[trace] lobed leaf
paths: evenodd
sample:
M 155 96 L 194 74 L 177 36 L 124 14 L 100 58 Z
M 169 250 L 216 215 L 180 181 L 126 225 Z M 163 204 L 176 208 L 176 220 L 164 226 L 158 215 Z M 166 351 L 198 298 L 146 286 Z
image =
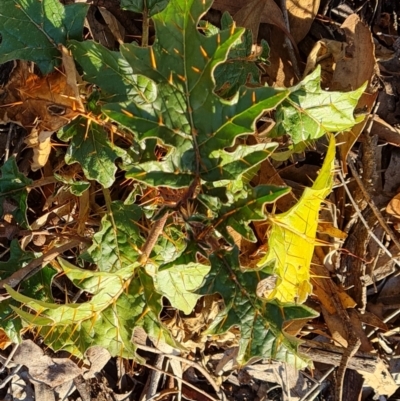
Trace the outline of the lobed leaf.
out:
M 158 315 L 161 311 L 161 296 L 154 291 L 151 286 L 152 279 L 143 272 L 138 275 L 134 274 L 140 264 L 134 264 L 112 273 L 104 272 L 94 272 L 80 269 L 61 259 L 60 264 L 68 278 L 77 286 L 93 294 L 90 301 L 79 304 L 70 304 L 60 305 L 39 301 L 23 295 L 7 286 L 8 293 L 16 300 L 33 310 L 36 313 L 29 313 L 20 308 L 12 307 L 19 316 L 28 323 L 40 327 L 40 332 L 44 337 L 46 343 L 54 350 L 63 349 L 82 359 L 87 349 L 94 345 L 105 347 L 113 356 L 129 358 L 134 358 L 136 349 L 132 341 L 133 330 L 137 327 L 142 327 L 152 337 L 174 344 L 168 332 L 160 322 Z
M 61 54 L 58 48 L 60 44 L 66 44 L 67 40 L 72 39 L 81 40 L 84 21 L 89 5 L 81 3 L 64 6 L 57 0 L 28 1 L 24 0 L 1 0 L 0 5 L 0 32 L 2 39 L 0 47 L 0 64 L 11 60 L 20 59 L 35 62 L 43 74 L 49 73 L 60 63 Z
M 275 116 L 276 120 L 276 124 L 271 133 L 271 136 L 281 136 L 286 134 L 290 135 L 292 140 L 295 145 L 305 141 L 314 140 L 322 136 L 326 133 L 340 132 L 348 129 L 355 125 L 358 121 L 354 117 L 353 113 L 359 99 L 365 90 L 366 84 L 356 90 L 348 92 L 344 92 L 326 91 L 321 88 L 320 65 L 315 70 L 298 84 L 290 89 L 290 94 L 281 105 L 278 106 Z
M 96 263 L 99 270 L 105 272 L 113 272 L 119 270 L 137 262 L 144 240 L 140 233 L 138 222 L 142 216 L 142 211 L 140 207 L 134 204 L 125 204 L 119 201 L 115 201 L 111 203 L 111 210 L 102 218 L 101 225 L 101 229 L 93 236 L 93 244 L 87 249 L 87 254 L 94 263 Z
M 168 148 L 168 152 L 161 160 L 145 162 L 124 167 L 128 170 L 126 176 L 153 186 L 187 187 L 198 177 L 204 180 L 217 181 L 232 173 L 222 162 L 232 156 L 225 149 L 233 144 L 238 136 L 252 134 L 255 128 L 255 121 L 264 111 L 272 109 L 287 97 L 287 91 L 264 87 L 253 89 L 242 87 L 234 98 L 228 101 L 222 99 L 214 93 L 215 83 L 213 77 L 213 72 L 216 66 L 224 61 L 231 47 L 242 35 L 243 29 L 230 28 L 207 38 L 198 31 L 196 24 L 200 17 L 211 6 L 211 0 L 200 2 L 193 0 L 182 2 L 178 0 L 172 0 L 164 10 L 153 17 L 157 35 L 153 46 L 142 48 L 134 44 L 123 44 L 120 49 L 122 57 L 126 60 L 134 74 L 146 76 L 156 84 L 158 89 L 158 96 L 153 102 L 137 104 L 134 100 L 106 104 L 102 109 L 108 116 L 133 132 L 140 142 L 155 137 Z M 271 146 L 264 145 L 264 153 L 259 148 L 249 148 L 247 157 L 256 164 L 268 157 Z M 253 166 L 246 161 L 235 165 L 235 174 L 243 174 Z M 79 43 L 73 42 L 75 51 L 84 51 Z
M 258 356 L 282 360 L 301 368 L 308 364 L 308 359 L 296 351 L 300 341 L 284 332 L 284 326 L 289 320 L 311 318 L 317 316 L 316 312 L 304 306 L 288 303 L 282 304 L 277 301 L 267 302 L 256 295 L 257 287 L 260 280 L 266 277 L 266 273 L 254 271 L 242 272 L 239 262 L 239 249 L 235 246 L 232 251 L 220 251 L 211 255 L 211 270 L 206 279 L 205 284 L 198 293 L 205 295 L 218 292 L 224 300 L 225 307 L 218 315 L 207 332 L 211 334 L 221 334 L 233 327 L 238 327 L 240 331 L 239 349 L 237 358 L 239 363 L 246 363 L 250 358 Z
M 20 294 L 43 301 L 52 301 L 51 286 L 51 282 L 57 271 L 46 265 L 40 272 L 25 281 L 19 290 Z M 19 343 L 21 339 L 20 333 L 23 327 L 21 319 L 15 315 L 13 308 L 21 306 L 20 302 L 11 298 L 0 301 L 0 327 L 5 331 L 7 335 L 13 343 Z M 7 278 L 39 256 L 32 252 L 26 252 L 21 249 L 17 240 L 12 240 L 10 246 L 10 256 L 8 260 L 4 262 L 0 262 L 0 280 Z
M 108 139 L 108 135 L 103 127 L 80 116 L 66 127 L 58 132 L 58 137 L 64 141 L 71 140 L 65 157 L 66 164 L 80 163 L 87 179 L 96 180 L 106 188 L 110 187 L 114 182 L 117 169 L 114 162 L 118 157 L 123 157 L 125 153 L 124 150 L 112 144 Z

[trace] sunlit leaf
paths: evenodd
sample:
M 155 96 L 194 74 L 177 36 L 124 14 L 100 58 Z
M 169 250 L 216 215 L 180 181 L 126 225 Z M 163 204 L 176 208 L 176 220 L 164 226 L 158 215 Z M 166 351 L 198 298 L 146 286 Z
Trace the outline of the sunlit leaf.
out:
M 312 290 L 310 278 L 310 266 L 314 248 L 317 243 L 316 236 L 319 212 L 321 204 L 332 188 L 335 151 L 335 138 L 331 136 L 327 153 L 322 167 L 317 178 L 312 187 L 305 189 L 298 203 L 285 213 L 274 215 L 269 217 L 271 228 L 268 240 L 268 254 L 257 264 L 276 276 L 276 286 L 266 294 L 267 299 L 276 299 L 282 302 L 292 302 L 303 303 Z M 271 262 L 275 264 L 271 270 Z
M 365 89 L 365 85 L 356 90 L 348 92 L 344 92 L 324 91 L 321 87 L 320 67 L 317 67 L 310 75 L 305 78 L 298 84 L 290 89 L 290 94 L 280 106 L 278 106 L 276 113 L 276 124 L 271 133 L 274 136 L 290 135 L 292 140 L 295 145 L 308 140 L 314 140 L 322 136 L 326 133 L 338 132 L 346 130 L 355 125 L 359 121 L 354 118 L 353 113 L 358 101 Z

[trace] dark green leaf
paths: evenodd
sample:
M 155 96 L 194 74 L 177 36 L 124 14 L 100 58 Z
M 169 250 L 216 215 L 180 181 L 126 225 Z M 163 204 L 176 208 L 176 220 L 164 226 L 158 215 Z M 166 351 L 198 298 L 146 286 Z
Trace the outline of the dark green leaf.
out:
M 152 16 L 162 11 L 167 5 L 169 0 L 121 0 L 121 8 L 138 13 L 143 13 L 146 9 L 151 17 Z
M 260 280 L 267 277 L 264 273 L 255 271 L 242 272 L 239 263 L 239 248 L 234 247 L 233 252 L 221 251 L 210 256 L 211 270 L 206 279 L 206 284 L 200 289 L 200 294 L 220 293 L 224 301 L 225 307 L 216 318 L 209 329 L 209 333 L 221 334 L 236 326 L 240 328 L 241 336 L 239 343 L 238 361 L 243 364 L 253 357 L 258 356 L 265 358 L 279 359 L 293 364 L 299 368 L 305 366 L 308 362 L 307 358 L 297 352 L 299 341 L 286 333 L 283 328 L 285 323 L 290 320 L 297 319 L 312 318 L 316 316 L 315 312 L 307 307 L 294 304 L 281 304 L 275 301 L 267 302 L 256 296 L 257 286 Z
M 4 208 L 6 205 L 6 211 L 11 207 L 12 211 L 11 211 L 16 223 L 26 228 L 28 227 L 28 223 L 26 214 L 27 210 L 27 195 L 28 197 L 27 186 L 33 182 L 21 173 L 20 173 L 14 157 L 10 157 L 0 169 L 1 176 L 0 177 L 0 215 L 2 216 L 5 210 Z
M 73 4 L 64 7 L 58 0 L 0 0 L 0 32 L 2 39 L 0 47 L 0 64 L 15 59 L 21 59 L 35 62 L 44 74 L 50 73 L 60 62 L 60 53 L 58 49 L 59 44 L 65 44 L 68 39 L 81 39 L 83 24 L 89 5 L 81 3 Z
M 95 180 L 107 188 L 111 186 L 115 179 L 115 173 L 117 169 L 114 162 L 116 158 L 124 156 L 125 152 L 120 148 L 112 144 L 108 139 L 107 133 L 103 127 L 82 117 L 79 117 L 70 124 L 58 132 L 58 137 L 65 142 L 71 139 L 65 158 L 66 164 L 71 164 L 79 162 L 85 174 L 86 178 Z

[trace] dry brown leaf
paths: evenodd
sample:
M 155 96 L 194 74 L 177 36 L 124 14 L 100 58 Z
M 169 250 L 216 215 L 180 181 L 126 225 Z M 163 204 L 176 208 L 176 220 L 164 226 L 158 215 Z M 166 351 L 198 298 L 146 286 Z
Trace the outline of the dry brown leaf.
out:
M 257 43 L 258 33 L 262 13 L 265 6 L 264 2 L 259 0 L 252 0 L 244 5 L 241 9 L 234 14 L 233 18 L 237 25 L 237 26 L 244 27 L 251 30 L 253 35 L 253 43 Z
M 288 11 L 289 17 L 290 31 L 296 43 L 299 43 L 306 35 L 308 33 L 312 23 L 314 20 L 319 8 L 320 0 L 286 0 L 286 6 Z
M 57 70 L 44 77 L 40 77 L 30 72 L 28 64 L 21 61 L 13 74 L 10 80 L 5 87 L 6 95 L 2 97 L 0 105 L 0 120 L 7 121 L 12 121 L 21 125 L 29 131 L 35 126 L 38 131 L 56 131 L 78 115 L 78 113 L 83 111 L 80 100 L 75 98 L 75 90 L 69 86 L 66 75 Z
M 250 3 L 245 0 L 237 0 L 233 2 L 230 0 L 215 0 L 211 8 L 224 12 L 226 11 L 233 15 L 238 15 L 243 18 L 241 14 L 245 16 L 251 12 L 251 9 L 247 6 L 250 4 L 255 7 L 255 11 L 261 10 L 259 18 L 260 22 L 269 24 L 278 27 L 280 31 L 284 32 L 289 38 L 297 49 L 295 41 L 290 33 L 287 29 L 284 21 L 281 9 L 278 6 L 273 0 L 254 0 Z M 251 30 L 251 26 L 241 25 L 237 23 L 238 26 L 243 26 Z M 257 37 L 253 35 L 254 41 L 256 41 Z M 248 18 L 257 18 L 248 16 Z M 242 8 L 245 11 L 241 12 Z M 243 21 L 246 22 L 246 17 Z
M 322 222 L 321 220 L 318 224 L 318 233 L 321 234 L 326 234 L 333 238 L 337 238 L 343 240 L 347 238 L 347 234 L 338 228 L 334 226 L 331 222 Z
M 396 128 L 389 124 L 377 115 L 373 115 L 373 124 L 371 130 L 371 135 L 377 135 L 384 143 L 388 143 L 395 146 L 400 147 L 400 129 Z
M 33 154 L 31 166 L 31 171 L 36 171 L 43 167 L 47 163 L 51 150 L 51 137 L 54 131 L 44 131 L 38 132 L 37 128 L 33 128 L 30 135 L 25 139 L 25 143 L 28 147 L 33 148 Z
M 391 215 L 395 217 L 400 218 L 400 193 L 399 193 L 391 199 L 386 208 L 386 212 Z
M 346 56 L 337 62 L 330 87 L 332 90 L 345 91 L 353 90 L 358 88 L 366 82 L 368 82 L 367 92 L 362 95 L 358 103 L 358 108 L 364 108 L 368 114 L 372 108 L 377 96 L 377 91 L 371 85 L 377 66 L 374 53 L 375 53 L 373 39 L 369 28 L 360 19 L 357 14 L 351 14 L 342 25 L 342 29 L 345 31 L 347 44 L 346 51 Z M 344 172 L 347 173 L 347 166 L 345 162 L 347 158 L 348 153 L 358 138 L 365 126 L 367 119 L 366 119 L 353 127 L 351 131 L 340 133 L 337 138 L 337 142 L 342 144 L 339 148 Z
M 394 393 L 395 393 L 398 388 L 394 380 L 387 367 L 383 361 L 379 359 L 379 361 L 374 372 L 372 373 L 362 371 L 358 371 L 363 377 L 365 381 L 365 385 L 374 389 L 375 393 L 381 395 L 386 395 L 389 397 Z
M 6 333 L 5 333 L 3 329 L 0 329 L 0 349 L 4 350 L 5 349 L 10 345 L 12 344 L 11 340 L 9 338 Z
M 44 383 L 53 388 L 77 377 L 82 374 L 82 370 L 71 360 L 67 358 L 52 358 L 44 354 L 42 349 L 30 340 L 24 340 L 19 346 L 16 351 L 13 358 L 14 362 L 24 365 L 28 367 L 30 376 L 35 380 Z
M 345 43 L 337 41 L 325 39 L 322 39 L 317 41 L 307 58 L 307 63 L 303 74 L 303 78 L 315 69 L 315 68 L 318 63 L 321 67 L 321 82 L 324 87 L 328 87 L 332 81 L 333 72 L 338 61 L 345 57 L 345 49 L 347 45 Z
M 268 84 L 276 86 L 285 87 L 293 85 L 299 78 L 295 76 L 285 44 L 285 35 L 290 39 L 296 52 L 298 53 L 297 45 L 291 33 L 287 30 L 281 10 L 274 0 L 253 0 L 250 4 L 257 8 L 256 13 L 261 7 L 260 3 L 264 5 L 259 17 L 260 22 L 271 25 L 270 35 L 266 38 L 270 48 L 270 55 L 269 59 L 270 65 L 268 69 Z M 213 4 L 213 8 L 222 12 L 227 11 L 232 15 L 239 14 L 239 18 L 243 18 L 242 24 L 249 29 L 254 29 L 255 22 L 258 16 L 251 16 L 251 8 L 246 0 L 238 0 L 234 2 L 227 0 L 216 0 Z M 249 15 L 248 21 L 241 14 L 242 12 L 244 16 Z M 256 40 L 254 33 L 253 35 L 254 40 Z M 248 22 L 248 27 L 244 24 Z M 243 12 L 239 11 L 244 8 Z M 238 26 L 242 25 L 237 23 Z
M 375 50 L 372 36 L 368 26 L 361 21 L 357 14 L 351 14 L 345 21 L 341 27 L 344 31 L 346 35 L 346 40 L 347 44 L 345 57 L 338 61 L 335 70 L 330 88 L 333 90 L 348 91 L 357 89 L 367 81 L 370 82 L 376 70 L 376 62 L 374 54 Z
M 0 102 L 0 120 L 5 122 L 12 121 L 24 127 L 30 135 L 26 142 L 34 151 L 32 170 L 34 171 L 44 166 L 47 161 L 51 149 L 50 142 L 52 133 L 58 130 L 77 116 L 80 112 L 84 112 L 84 107 L 80 98 L 74 61 L 65 47 L 60 47 L 63 58 L 63 72 L 57 70 L 43 77 L 38 76 L 32 72 L 29 63 L 19 61 L 4 89 L 4 93 Z
M 98 8 L 108 27 L 115 38 L 118 42 L 119 44 L 123 44 L 124 42 L 125 33 L 125 29 L 121 24 L 110 11 L 103 7 L 98 7 Z

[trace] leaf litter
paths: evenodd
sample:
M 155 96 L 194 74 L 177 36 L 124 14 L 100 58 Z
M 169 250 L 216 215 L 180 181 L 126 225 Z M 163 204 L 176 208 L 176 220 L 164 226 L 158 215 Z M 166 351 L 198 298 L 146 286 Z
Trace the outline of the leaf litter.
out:
M 331 187 L 337 168 L 330 153 L 328 170 L 318 170 L 329 146 L 320 138 L 327 132 L 335 132 L 341 170 L 347 174 L 347 157 L 352 157 L 371 199 L 382 210 L 388 206 L 385 218 L 397 230 L 398 113 L 394 95 L 399 87 L 396 59 L 399 49 L 395 27 L 396 4 L 389 2 L 374 10 L 367 2 L 361 9 L 348 0 L 344 9 L 331 2 L 296 1 L 235 4 L 216 0 L 207 16 L 219 45 L 196 34 L 188 21 L 176 17 L 187 12 L 163 1 L 123 2 L 122 6 L 139 14 L 127 23 L 120 8 L 105 1 L 100 23 L 112 35 L 102 45 L 80 38 L 87 6 L 79 3 L 64 6 L 55 0 L 45 0 L 42 8 L 27 10 L 7 0 L 0 7 L 2 41 L 0 48 L 1 74 L 8 71 L 1 89 L 1 120 L 6 126 L 0 140 L 2 162 L 0 184 L 2 302 L 2 359 L 4 367 L 2 378 L 27 378 L 25 368 L 18 373 L 18 353 L 32 334 L 36 343 L 67 351 L 90 364 L 83 356 L 90 345 L 102 345 L 119 359 L 104 359 L 120 380 L 118 385 L 86 379 L 93 397 L 155 397 L 158 389 L 132 388 L 132 372 L 145 379 L 152 364 L 143 363 L 143 343 L 130 341 L 135 327 L 142 327 L 155 352 L 174 360 L 163 340 L 190 358 L 202 351 L 201 363 L 223 379 L 218 391 L 230 399 L 314 399 L 316 393 L 278 381 L 280 391 L 273 390 L 272 377 L 259 375 L 242 363 L 255 356 L 267 358 L 259 369 L 266 372 L 270 359 L 280 359 L 299 367 L 314 360 L 313 383 L 324 383 L 321 352 L 311 353 L 311 342 L 332 341 L 336 353 L 344 352 L 352 330 L 361 338 L 360 352 L 348 361 L 351 375 L 361 377 L 356 394 L 390 396 L 397 390 L 398 374 L 392 355 L 396 353 L 396 315 L 387 313 L 398 304 L 394 273 L 396 260 L 380 253 L 371 235 L 383 236 L 381 226 L 353 180 L 347 182 L 352 198 L 343 195 L 343 186 Z M 175 381 L 158 387 L 166 398 L 181 394 L 199 399 L 213 393 L 198 378 L 203 375 L 216 391 L 216 381 L 197 364 L 192 375 L 172 370 Z M 305 190 L 300 181 L 285 180 L 299 200 L 294 207 L 281 209 L 287 191 L 275 192 L 269 181 L 297 163 L 315 184 Z M 173 213 L 155 241 L 149 264 L 137 264 L 160 213 Z M 168 21 L 177 21 L 188 37 L 181 42 L 166 37 Z M 126 32 L 138 31 L 153 47 L 137 47 Z M 311 206 L 303 207 L 307 196 L 325 175 L 325 182 Z M 78 380 L 71 381 L 70 397 L 88 397 Z M 229 11 L 237 25 L 248 29 L 243 37 L 226 14 L 225 26 L 218 13 Z M 21 150 L 19 125 L 31 135 L 24 141 L 35 151 Z M 13 30 L 25 20 L 26 27 L 19 43 L 14 43 Z M 46 22 L 51 9 L 60 23 L 53 33 Z M 11 280 L 23 266 L 29 274 L 14 286 Z M 276 124 L 264 139 L 261 126 L 269 119 Z M 41 254 L 48 265 L 34 275 L 34 266 Z M 203 56 L 194 56 L 180 46 L 185 40 Z M 45 258 L 48 253 L 61 244 L 62 258 Z M 363 358 L 379 350 L 373 366 L 367 367 Z M 256 289 L 261 283 L 272 299 L 266 302 Z M 215 72 L 219 97 L 214 95 L 210 72 Z M 301 79 L 293 63 L 312 74 Z M 35 384 L 36 398 L 44 397 L 44 386 Z M 248 187 L 269 170 L 261 186 Z M 183 57 L 192 70 L 180 70 L 179 60 Z M 315 236 L 318 214 L 326 221 Z M 76 68 L 60 43 L 66 45 L 77 63 Z M 289 54 L 285 34 L 295 50 L 295 59 Z M 4 382 L 4 396 L 17 388 Z M 13 357 L 8 343 L 21 344 Z M 301 274 L 290 261 L 300 257 Z M 265 54 L 251 55 L 259 43 Z M 233 47 L 218 54 L 221 42 Z M 360 215 L 365 214 L 368 228 L 362 226 Z M 335 392 L 332 385 L 326 387 L 324 395 Z M 200 248 L 186 245 L 190 237 Z M 295 221 L 284 220 L 294 210 Z M 389 243 L 389 255 L 399 252 Z M 348 315 L 350 326 L 346 328 L 343 313 Z M 202 70 L 207 78 L 194 79 Z M 327 222 L 339 231 L 327 231 Z M 61 363 L 61 355 L 55 355 L 52 360 Z M 25 396 L 34 390 L 26 384 Z M 48 390 L 60 397 L 59 388 Z M 330 191 L 329 201 L 320 204 Z M 267 82 L 272 86 L 255 89 Z M 337 295 L 340 305 L 331 302 Z M 33 368 L 27 367 L 32 381 Z M 234 123 L 218 118 L 220 114 Z M 42 50 L 29 53 L 36 46 Z

